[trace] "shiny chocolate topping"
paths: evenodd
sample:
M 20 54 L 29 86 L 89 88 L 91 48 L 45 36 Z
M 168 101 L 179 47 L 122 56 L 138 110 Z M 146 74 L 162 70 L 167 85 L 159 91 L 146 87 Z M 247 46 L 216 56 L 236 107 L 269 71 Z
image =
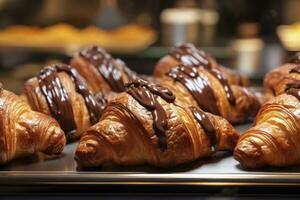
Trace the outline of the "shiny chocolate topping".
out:
M 298 81 L 291 83 L 287 84 L 285 91 L 286 93 L 294 96 L 299 100 L 300 100 L 300 81 Z M 290 70 L 290 73 L 296 73 L 300 74 L 300 65 L 297 65 L 296 67 Z M 300 64 L 300 53 L 297 53 L 299 54 L 295 54 L 297 55 L 293 57 L 296 57 L 297 56 L 299 64 Z M 293 62 L 296 63 L 298 62 Z
M 194 67 L 189 67 L 182 65 L 180 65 L 174 68 L 173 68 L 169 71 L 167 75 L 177 81 L 184 85 L 193 96 L 197 102 L 200 108 L 211 113 L 215 114 L 219 114 L 216 98 L 212 89 L 210 85 L 209 86 L 208 78 L 203 74 L 199 74 L 196 68 Z
M 170 53 L 171 57 L 172 56 L 179 61 L 184 65 L 189 67 L 193 67 L 197 68 L 202 66 L 206 69 L 214 76 L 219 80 L 223 87 L 225 92 L 226 92 L 226 96 L 228 100 L 231 105 L 235 105 L 235 98 L 234 96 L 231 88 L 226 77 L 216 68 L 212 68 L 212 67 L 209 61 L 208 55 L 203 51 L 195 47 L 194 45 L 190 44 L 183 44 L 173 48 Z M 240 75 L 239 78 L 241 79 Z
M 100 109 L 99 118 L 98 116 L 97 123 L 98 121 L 99 120 L 102 113 L 102 112 L 108 103 L 108 101 L 107 97 L 104 93 L 100 92 L 99 92 L 95 94 L 94 95 L 95 99 Z
M 74 115 L 70 99 L 59 78 L 58 78 L 56 69 L 53 67 L 47 67 L 40 71 L 37 77 L 40 89 L 46 100 L 48 104 L 51 113 L 58 122 L 66 134 L 66 135 L 70 135 L 76 132 L 76 124 L 74 120 Z
M 212 69 L 208 71 L 213 75 L 219 80 L 223 87 L 226 94 L 226 96 L 230 104 L 234 106 L 235 104 L 235 100 L 236 102 L 235 95 L 234 97 L 233 92 L 228 82 L 227 78 L 225 78 L 221 72 L 221 71 L 216 68 Z
M 217 139 L 216 135 L 216 131 L 208 116 L 204 111 L 199 108 L 195 107 L 191 107 L 188 109 L 190 109 L 193 114 L 193 115 L 196 120 L 201 126 L 202 127 L 209 138 L 211 142 L 211 146 L 213 152 L 214 151 L 216 150 Z
M 287 84 L 285 91 L 286 93 L 295 97 L 300 101 L 300 81 L 296 82 Z
M 297 53 L 292 57 L 288 60 L 289 63 L 300 64 L 300 52 Z
M 206 68 L 211 68 L 207 55 L 204 51 L 197 48 L 192 44 L 188 44 L 183 44 L 176 46 L 172 49 L 171 50 L 170 55 L 179 61 L 183 64 L 188 66 L 195 67 L 203 66 Z
M 97 67 L 98 70 L 102 76 L 104 78 L 114 91 L 119 92 L 121 92 L 125 90 L 124 82 L 122 76 L 122 69 L 119 68 L 116 64 L 116 63 L 121 62 L 120 60 L 116 60 L 109 55 L 105 50 L 99 47 L 95 46 L 91 46 L 83 50 L 79 53 L 80 56 L 89 62 L 94 66 Z
M 83 96 L 86 105 L 89 111 L 90 119 L 91 124 L 95 124 L 99 119 L 103 109 L 107 103 L 106 99 L 102 93 L 102 95 L 98 93 L 96 98 L 89 89 L 85 81 L 78 73 L 75 69 L 67 65 L 59 64 L 61 65 L 55 65 L 57 72 L 64 72 L 68 74 L 72 79 L 75 85 L 76 89 L 77 92 Z
M 290 73 L 296 73 L 300 74 L 300 62 L 299 65 L 294 68 L 290 70 Z M 300 56 L 300 55 L 299 54 L 299 56 Z
M 67 65 L 61 64 L 57 64 L 50 67 L 44 69 L 38 74 L 39 84 L 41 90 L 46 98 L 48 104 L 51 112 L 60 123 L 61 127 L 65 127 L 65 132 L 75 131 L 76 125 L 74 119 L 74 115 L 70 99 L 59 79 L 56 73 L 63 72 L 68 74 L 71 78 L 75 85 L 76 91 L 81 94 L 84 99 L 86 105 L 88 109 L 90 117 L 90 121 L 92 124 L 97 123 L 99 119 L 103 109 L 107 102 L 105 97 L 97 94 L 96 98 L 88 88 L 84 79 L 79 75 L 75 69 Z
M 157 99 L 159 96 L 169 103 L 175 102 L 175 97 L 172 92 L 168 89 L 162 86 L 155 84 L 150 84 L 146 81 L 142 79 L 137 79 L 125 85 L 127 89 L 126 92 L 129 94 L 144 107 L 151 112 L 153 119 L 153 127 L 158 138 L 159 147 L 161 151 L 165 151 L 167 147 L 166 135 L 166 131 L 168 127 L 167 119 L 167 115 L 164 109 Z

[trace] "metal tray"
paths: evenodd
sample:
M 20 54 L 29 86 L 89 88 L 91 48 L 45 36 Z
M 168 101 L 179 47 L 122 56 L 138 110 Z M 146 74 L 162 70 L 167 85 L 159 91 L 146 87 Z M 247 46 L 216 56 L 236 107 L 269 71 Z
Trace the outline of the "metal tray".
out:
M 110 188 L 114 186 L 123 186 L 127 190 L 130 186 L 135 190 L 141 186 L 147 186 L 153 188 L 160 188 L 164 186 L 175 188 L 179 186 L 184 188 L 197 187 L 218 187 L 269 186 L 300 186 L 300 167 L 293 167 L 277 169 L 271 169 L 256 171 L 244 171 L 229 153 L 221 152 L 210 158 L 201 159 L 172 169 L 161 169 L 149 166 L 129 167 L 115 167 L 93 169 L 88 171 L 78 171 L 74 157 L 74 153 L 77 143 L 73 143 L 67 145 L 61 158 L 43 160 L 40 156 L 31 157 L 21 160 L 17 160 L 0 168 L 0 192 L 6 191 L 7 193 L 12 188 L 17 188 L 22 191 L 35 188 L 41 191 L 41 188 L 65 188 L 61 186 L 68 186 L 70 191 L 86 188 L 90 189 L 95 186 Z M 240 126 L 236 126 L 240 133 L 241 133 L 252 125 L 250 124 Z

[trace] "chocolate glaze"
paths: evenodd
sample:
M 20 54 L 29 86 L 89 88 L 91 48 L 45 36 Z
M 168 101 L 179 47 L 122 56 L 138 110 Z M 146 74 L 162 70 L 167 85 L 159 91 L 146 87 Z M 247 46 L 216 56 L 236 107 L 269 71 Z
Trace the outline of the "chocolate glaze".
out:
M 202 66 L 206 69 L 214 76 L 219 80 L 223 87 L 225 92 L 226 92 L 226 96 L 228 100 L 231 105 L 235 105 L 235 98 L 234 96 L 231 88 L 226 77 L 224 77 L 220 70 L 216 68 L 212 68 L 208 55 L 203 51 L 195 47 L 194 45 L 190 44 L 183 44 L 173 48 L 170 53 L 170 55 L 179 61 L 184 65 L 189 67 L 193 67 L 197 68 Z M 242 79 L 239 75 L 240 80 Z
M 211 68 L 211 65 L 208 59 L 207 54 L 203 51 L 197 48 L 192 44 L 183 44 L 176 46 L 172 49 L 171 50 L 170 55 L 179 61 L 183 64 L 189 66 L 196 67 L 203 66 L 206 68 Z
M 103 93 L 102 96 L 99 92 L 97 95 L 97 99 L 88 88 L 85 81 L 83 79 L 77 72 L 75 69 L 67 65 L 59 64 L 61 65 L 55 65 L 57 72 L 64 72 L 68 74 L 72 79 L 75 85 L 76 89 L 76 91 L 82 95 L 85 101 L 85 103 L 89 111 L 90 119 L 90 123 L 95 124 L 99 120 L 101 113 L 107 102 L 105 97 Z
M 235 99 L 236 101 L 234 94 L 233 96 L 233 92 L 229 84 L 227 79 L 225 78 L 221 72 L 221 71 L 216 68 L 209 70 L 211 74 L 215 76 L 220 82 L 223 86 L 224 90 L 226 94 L 226 96 L 230 104 L 234 106 L 235 104 Z
M 51 113 L 61 126 L 67 136 L 75 133 L 76 128 L 76 124 L 74 120 L 74 115 L 71 103 L 68 95 L 62 84 L 57 76 L 57 72 L 55 68 L 49 67 L 42 70 L 38 75 L 38 81 L 40 89 L 42 93 L 45 97 L 49 107 Z
M 286 93 L 294 96 L 299 100 L 300 100 L 300 81 L 295 81 L 295 82 L 287 84 L 285 91 Z M 295 63 L 300 64 L 300 53 L 298 53 L 293 57 L 293 61 L 291 62 Z M 289 73 L 296 73 L 300 74 L 300 65 L 296 66 L 295 68 L 291 69 Z
M 289 63 L 300 64 L 300 52 L 297 53 L 292 57 L 288 60 Z
M 121 60 L 112 58 L 105 50 L 99 47 L 95 46 L 91 46 L 83 50 L 79 53 L 80 56 L 89 62 L 94 66 L 97 67 L 98 70 L 102 76 L 104 78 L 114 91 L 119 92 L 125 91 L 124 80 L 123 82 L 122 74 L 123 70 L 119 67 L 118 68 L 117 63 L 119 63 L 125 66 L 125 65 Z M 133 76 L 130 71 L 128 69 L 123 71 L 128 75 L 130 80 L 131 75 Z
M 182 65 L 176 67 L 171 69 L 167 75 L 177 81 L 184 85 L 193 96 L 200 108 L 211 113 L 216 114 L 220 114 L 218 109 L 217 102 L 216 98 L 212 89 L 207 80 L 208 78 L 203 74 L 199 75 L 199 74 L 196 68 L 192 67 L 189 67 Z
M 127 89 L 126 92 L 129 94 L 137 101 L 143 106 L 151 112 L 153 119 L 153 127 L 158 138 L 159 147 L 161 151 L 165 151 L 167 147 L 166 135 L 165 133 L 168 127 L 167 120 L 167 115 L 164 109 L 157 99 L 158 95 L 166 101 L 170 103 L 175 101 L 175 97 L 172 92 L 168 89 L 159 85 L 150 84 L 146 81 L 142 79 L 137 79 L 125 85 Z
M 287 84 L 285 91 L 287 94 L 295 96 L 300 102 L 300 81 L 296 82 Z
M 214 127 L 209 118 L 205 112 L 199 108 L 195 107 L 191 107 L 189 108 L 193 114 L 194 117 L 204 130 L 207 135 L 209 138 L 211 142 L 211 147 L 213 151 L 215 151 L 217 142 L 216 131 Z
M 102 112 L 106 106 L 108 102 L 107 97 L 104 93 L 100 92 L 99 92 L 94 95 L 94 96 L 97 103 L 100 109 L 100 111 L 99 116 L 96 122 L 94 123 L 98 122 L 98 120 L 99 120 L 102 113 Z
M 82 95 L 84 99 L 86 105 L 89 111 L 90 119 L 92 124 L 96 123 L 99 119 L 103 109 L 107 102 L 104 96 L 99 94 L 95 97 L 92 93 L 88 88 L 85 82 L 82 77 L 78 74 L 76 70 L 67 65 L 61 64 L 57 64 L 50 67 L 44 69 L 38 74 L 39 85 L 43 94 L 46 98 L 49 107 L 51 112 L 67 133 L 71 132 L 76 130 L 76 124 L 74 120 L 74 115 L 70 99 L 59 79 L 57 75 L 58 72 L 64 72 L 68 74 L 71 78 L 75 85 L 76 91 Z
M 290 73 L 296 73 L 300 74 L 300 65 L 299 65 L 294 68 L 290 70 Z M 299 54 L 299 56 L 300 56 L 300 55 Z M 300 64 L 300 63 L 299 62 L 299 64 Z

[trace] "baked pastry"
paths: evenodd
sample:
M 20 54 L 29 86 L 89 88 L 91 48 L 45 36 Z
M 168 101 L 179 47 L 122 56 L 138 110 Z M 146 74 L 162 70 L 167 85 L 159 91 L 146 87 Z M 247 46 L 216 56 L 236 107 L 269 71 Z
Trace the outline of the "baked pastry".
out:
M 256 114 L 260 107 L 262 98 L 256 93 L 244 87 L 237 85 L 231 85 L 221 71 L 217 68 L 212 68 L 210 71 L 205 68 L 198 68 L 191 66 L 179 65 L 170 69 L 170 70 L 163 79 L 160 80 L 160 84 L 170 89 L 178 98 L 182 98 L 182 102 L 186 105 L 190 105 L 197 106 L 205 111 L 209 112 L 216 115 L 222 116 L 230 122 L 236 124 L 245 122 L 251 117 L 255 117 Z
M 267 74 L 265 77 L 264 82 L 264 90 L 265 96 L 269 99 L 274 97 L 285 92 L 286 87 L 288 84 L 292 84 L 295 82 L 299 82 L 300 80 L 300 55 L 299 53 L 292 57 L 287 63 L 280 67 L 275 69 Z
M 100 92 L 95 94 L 90 90 L 85 80 L 77 73 L 76 69 L 64 64 L 57 64 L 47 67 L 40 71 L 36 77 L 32 78 L 25 83 L 22 92 L 21 97 L 29 104 L 32 109 L 54 117 L 62 127 L 68 139 L 73 140 L 79 137 L 83 131 L 99 120 L 101 113 L 107 102 L 107 98 L 105 94 Z
M 296 86 L 297 87 L 292 86 L 288 89 L 286 94 L 282 94 L 268 101 L 262 108 L 257 116 L 254 126 L 244 133 L 239 140 L 234 152 L 234 158 L 239 161 L 242 167 L 248 169 L 254 169 L 269 166 L 277 167 L 288 166 L 300 163 L 300 95 L 300 85 Z
M 191 44 L 187 43 L 189 44 L 184 44 L 178 45 L 172 48 L 169 54 L 160 59 L 158 63 L 156 64 L 154 72 L 154 76 L 163 77 L 167 73 L 173 68 L 181 64 L 186 66 L 200 68 L 204 68 L 208 70 L 214 69 L 218 69 L 228 81 L 230 85 L 231 84 L 239 85 L 244 86 L 250 86 L 250 82 L 247 78 L 228 68 L 224 67 L 217 63 L 215 59 L 213 58 L 207 53 Z
M 42 152 L 50 155 L 59 154 L 63 151 L 66 141 L 64 133 L 60 128 L 58 123 L 50 117 L 40 113 L 32 111 L 29 106 L 16 95 L 1 88 L 0 95 L 0 117 L 1 121 L 0 126 L 1 129 L 0 134 L 0 164 L 6 163 L 14 159 L 32 155 L 38 152 Z
M 224 118 L 207 113 L 196 107 L 185 107 L 179 106 L 179 101 L 168 88 L 155 84 L 149 84 L 146 80 L 138 79 L 126 85 L 126 91 L 116 96 L 108 105 L 104 111 L 99 122 L 87 130 L 81 138 L 75 154 L 75 158 L 80 167 L 93 167 L 100 166 L 110 163 L 121 165 L 136 165 L 149 164 L 161 167 L 170 167 L 196 160 L 197 158 L 209 156 L 218 150 L 232 150 L 234 147 L 239 136 L 235 130 Z
M 124 84 L 131 80 L 135 78 L 136 74 L 128 68 L 126 66 L 124 62 L 119 59 L 115 59 L 103 49 L 99 47 L 95 46 L 90 47 L 86 48 L 81 51 L 74 56 L 70 63 L 72 67 L 76 68 L 80 75 L 81 75 L 87 80 L 93 91 L 97 92 L 101 91 L 102 92 L 110 92 L 112 91 L 117 92 L 121 92 L 125 90 Z
M 265 92 L 271 97 L 269 101 L 263 105 L 256 118 L 255 125 L 244 134 L 240 139 L 234 152 L 234 156 L 244 168 L 258 168 L 266 166 L 288 166 L 300 163 L 300 80 L 300 64 L 293 63 L 283 65 L 283 66 L 271 72 L 266 76 L 265 85 Z

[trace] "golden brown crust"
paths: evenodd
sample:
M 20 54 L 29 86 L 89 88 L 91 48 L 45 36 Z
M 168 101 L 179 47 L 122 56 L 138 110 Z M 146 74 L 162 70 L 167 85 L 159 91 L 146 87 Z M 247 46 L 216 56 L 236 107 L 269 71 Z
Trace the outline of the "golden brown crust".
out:
M 171 167 L 183 163 L 189 162 L 201 157 L 209 156 L 213 153 L 210 147 L 211 141 L 199 123 L 194 118 L 189 109 L 178 106 L 172 103 L 168 103 L 159 97 L 158 100 L 163 107 L 167 114 L 168 128 L 166 132 L 167 138 L 167 150 L 161 151 L 158 147 L 158 139 L 155 134 L 153 127 L 153 119 L 151 114 L 146 108 L 141 105 L 130 95 L 126 93 L 121 93 L 111 102 L 105 110 L 101 118 L 100 122 L 91 127 L 87 131 L 82 137 L 76 151 L 76 160 L 79 165 L 85 167 L 100 166 L 106 163 L 113 163 L 121 165 L 134 165 L 149 164 L 161 167 Z M 208 114 L 216 130 L 217 136 L 217 150 L 232 150 L 239 136 L 234 129 L 226 120 L 216 116 Z
M 299 83 L 300 77 L 299 73 L 290 73 L 292 69 L 294 70 L 299 65 L 288 63 L 272 71 L 266 75 L 264 82 L 264 91 L 267 98 L 271 100 L 265 103 L 258 113 L 254 127 L 250 128 L 239 140 L 238 144 L 235 149 L 234 154 L 235 159 L 239 161 L 242 167 L 249 169 L 259 168 L 267 166 L 279 167 L 284 166 L 288 166 L 300 163 L 300 104 L 299 100 L 295 94 L 286 94 L 287 85 L 291 83 Z
M 63 132 L 56 121 L 50 117 L 40 113 L 32 111 L 29 106 L 19 97 L 9 91 L 3 90 L 0 94 L 0 160 L 0 164 L 6 163 L 14 159 L 34 154 L 38 152 L 43 152 L 47 154 L 57 154 L 61 153 L 66 143 L 66 139 Z
M 261 109 L 257 115 L 255 125 L 244 134 L 239 140 L 234 152 L 234 158 L 239 161 L 242 166 L 243 167 L 248 169 L 259 168 L 266 166 L 288 166 L 300 163 L 300 104 L 298 99 L 292 95 L 282 94 L 268 101 Z

